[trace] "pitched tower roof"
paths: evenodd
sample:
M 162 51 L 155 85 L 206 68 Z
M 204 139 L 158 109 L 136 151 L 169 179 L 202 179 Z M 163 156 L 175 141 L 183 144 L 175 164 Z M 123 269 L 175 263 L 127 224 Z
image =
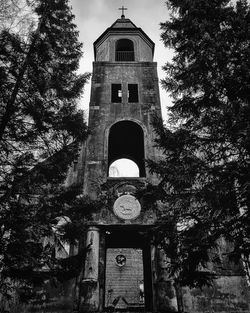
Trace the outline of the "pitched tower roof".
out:
M 96 56 L 96 47 L 102 42 L 110 35 L 117 34 L 117 35 L 124 34 L 129 34 L 127 33 L 138 35 L 152 47 L 152 51 L 154 55 L 154 49 L 155 45 L 154 43 L 141 28 L 139 28 L 129 19 L 122 15 L 121 18 L 117 19 L 114 23 L 101 34 L 94 43 L 94 48 L 95 58 Z
M 120 18 L 118 19 L 112 24 L 110 28 L 137 28 L 135 24 L 129 19 L 125 18 Z

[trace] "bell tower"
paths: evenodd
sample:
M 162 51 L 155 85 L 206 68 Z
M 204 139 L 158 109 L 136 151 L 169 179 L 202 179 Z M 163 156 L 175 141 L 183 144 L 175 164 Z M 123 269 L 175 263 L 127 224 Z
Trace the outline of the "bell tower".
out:
M 94 43 L 95 60 L 93 64 L 93 71 L 90 104 L 89 109 L 89 124 L 91 135 L 88 141 L 84 191 L 92 195 L 99 193 L 100 181 L 105 182 L 113 176 L 121 176 L 118 168 L 111 165 L 116 161 L 124 158 L 134 162 L 139 171 L 138 176 L 143 180 L 147 179 L 152 180 L 145 165 L 145 159 L 157 158 L 157 152 L 153 145 L 153 131 L 151 123 L 152 114 L 161 114 L 156 63 L 153 62 L 154 44 L 145 33 L 122 15 L 122 19 L 119 19 L 100 36 Z
M 80 175 L 83 181 L 83 192 L 95 200 L 101 196 L 103 200 L 103 208 L 94 214 L 90 222 L 86 237 L 86 245 L 90 247 L 86 257 L 84 273 L 80 289 L 80 312 L 86 312 L 116 310 L 153 312 L 164 308 L 173 312 L 177 311 L 176 297 L 170 280 L 163 280 L 164 265 L 160 253 L 153 244 L 153 240 L 146 235 L 156 221 L 156 214 L 154 209 L 136 197 L 136 191 L 149 183 L 153 184 L 157 182 L 157 178 L 152 175 L 147 168 L 145 160 L 150 159 L 156 160 L 160 157 L 160 153 L 154 145 L 154 131 L 151 124 L 153 115 L 161 116 L 157 68 L 157 63 L 153 62 L 154 50 L 154 44 L 141 28 L 137 27 L 130 19 L 125 18 L 123 6 L 121 18 L 117 19 L 94 43 L 94 56 L 93 69 L 89 110 L 89 121 L 90 135 L 86 144 L 84 167 Z

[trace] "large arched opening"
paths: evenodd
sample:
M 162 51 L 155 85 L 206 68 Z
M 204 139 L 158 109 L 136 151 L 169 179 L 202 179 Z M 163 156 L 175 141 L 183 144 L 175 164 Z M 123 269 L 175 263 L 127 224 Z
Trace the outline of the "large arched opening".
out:
M 139 174 L 130 174 L 126 175 L 126 169 L 124 176 L 117 176 L 120 177 L 145 177 L 145 166 L 144 157 L 145 159 L 144 150 L 144 136 L 143 129 L 137 123 L 130 121 L 120 121 L 115 124 L 110 128 L 108 144 L 108 175 L 111 177 L 115 177 L 115 175 L 109 175 L 116 172 L 113 169 L 111 172 L 111 167 L 115 161 L 123 159 L 127 159 L 135 163 L 138 168 Z M 130 170 L 127 171 L 130 172 Z
M 128 39 L 121 39 L 116 42 L 116 61 L 134 61 L 134 46 L 133 41 L 132 41 Z

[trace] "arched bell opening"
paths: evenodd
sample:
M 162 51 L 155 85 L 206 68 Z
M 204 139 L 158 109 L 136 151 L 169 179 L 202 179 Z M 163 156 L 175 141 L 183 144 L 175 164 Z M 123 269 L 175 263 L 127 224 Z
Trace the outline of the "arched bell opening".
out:
M 121 39 L 116 42 L 116 61 L 134 61 L 134 42 L 128 39 Z
M 143 130 L 137 123 L 130 121 L 120 121 L 113 125 L 110 130 L 109 134 L 108 147 L 108 176 L 111 177 L 122 177 L 122 176 L 113 176 L 115 175 L 114 171 L 110 171 L 111 167 L 115 161 L 119 161 L 119 164 L 123 164 L 125 163 L 138 167 L 138 173 L 133 176 L 127 175 L 123 176 L 124 177 L 145 177 L 144 146 L 144 135 Z M 121 161 L 121 159 L 126 159 L 130 161 Z

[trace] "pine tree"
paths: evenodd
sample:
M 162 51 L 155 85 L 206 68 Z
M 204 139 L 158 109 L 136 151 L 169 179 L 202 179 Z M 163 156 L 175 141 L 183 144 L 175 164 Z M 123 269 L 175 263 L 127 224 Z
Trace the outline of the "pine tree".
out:
M 37 0 L 0 0 L 0 32 L 3 30 L 13 31 L 21 36 L 28 36 L 29 31 L 35 26 L 35 15 L 32 14 L 32 8 L 36 1 Z
M 78 155 L 79 145 L 86 137 L 87 129 L 82 112 L 77 109 L 77 103 L 81 95 L 89 74 L 78 75 L 77 71 L 82 53 L 82 45 L 78 40 L 78 34 L 72 13 L 67 0 L 40 0 L 35 3 L 34 12 L 38 17 L 38 24 L 37 29 L 29 34 L 28 40 L 21 37 L 17 34 L 5 29 L 0 34 L 0 186 L 0 250 L 1 292 L 6 296 L 10 295 L 13 281 L 22 282 L 26 291 L 31 289 L 33 283 L 42 281 L 43 277 L 37 277 L 37 273 L 45 266 L 52 269 L 56 262 L 51 253 L 52 245 L 43 246 L 44 238 L 54 235 L 53 228 L 58 222 L 57 217 L 68 215 L 72 222 L 79 221 L 83 214 L 78 208 L 80 202 L 82 209 L 84 201 L 86 214 L 91 205 L 77 196 L 75 189 L 65 190 L 63 184 L 69 166 Z M 74 206 L 76 210 L 70 210 Z
M 181 284 L 193 286 L 202 285 L 209 282 L 209 272 L 201 270 L 209 259 L 209 250 L 216 245 L 216 240 L 222 235 L 235 244 L 234 257 L 244 256 L 248 261 L 250 252 L 249 229 L 250 167 L 250 100 L 250 8 L 246 0 L 238 1 L 234 7 L 226 0 L 184 0 L 168 0 L 167 4 L 172 13 L 170 21 L 161 24 L 162 33 L 161 37 L 166 47 L 173 48 L 175 53 L 172 62 L 163 66 L 167 76 L 163 81 L 163 85 L 173 98 L 173 106 L 169 109 L 170 113 L 167 128 L 157 117 L 154 123 L 158 138 L 157 143 L 163 152 L 163 159 L 157 163 L 149 161 L 150 169 L 159 175 L 161 182 L 156 190 L 158 197 L 168 207 L 162 213 L 164 221 L 160 226 L 164 233 L 169 235 L 163 224 L 171 223 L 176 245 L 174 250 L 176 254 L 172 259 L 177 261 L 172 263 L 172 270 Z M 170 242 L 165 249 L 168 255 Z

